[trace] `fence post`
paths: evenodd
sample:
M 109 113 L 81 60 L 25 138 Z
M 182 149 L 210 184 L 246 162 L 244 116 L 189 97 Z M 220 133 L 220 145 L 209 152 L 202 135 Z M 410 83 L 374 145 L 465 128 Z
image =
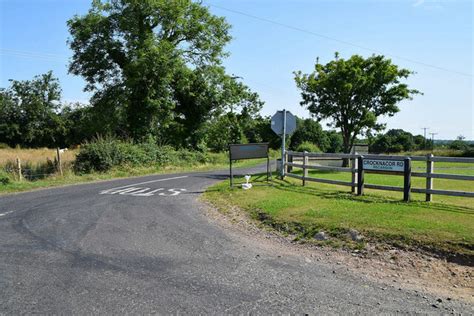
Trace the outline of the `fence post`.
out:
M 306 184 L 306 179 L 308 176 L 308 169 L 305 167 L 308 165 L 309 157 L 307 155 L 307 151 L 304 151 L 303 154 L 303 186 L 307 185 Z
M 63 173 L 61 161 L 61 157 L 60 148 L 58 147 L 56 152 L 57 156 L 57 171 L 59 171 L 60 175 L 63 176 Z
M 356 192 L 356 188 L 355 186 L 357 182 L 357 158 L 351 158 L 351 166 L 349 166 L 353 169 L 351 172 L 351 181 L 352 183 L 351 192 L 354 193 Z M 356 154 L 355 152 L 354 154 Z
M 363 156 L 359 156 L 357 159 L 357 195 L 362 195 L 364 190 L 364 179 L 363 160 Z
M 427 175 L 426 180 L 426 190 L 432 190 L 433 188 L 433 179 L 431 176 L 434 170 L 434 163 L 432 159 L 433 158 L 433 154 L 428 154 L 427 157 L 426 171 Z M 427 192 L 426 195 L 426 199 L 424 199 L 428 202 L 431 202 L 432 200 L 432 194 Z
M 411 157 L 410 159 L 409 157 L 404 159 L 404 191 L 403 200 L 406 202 L 410 201 L 411 185 Z
M 21 162 L 20 158 L 17 157 L 16 161 L 17 165 L 18 178 L 20 182 L 21 180 L 22 182 L 22 173 Z

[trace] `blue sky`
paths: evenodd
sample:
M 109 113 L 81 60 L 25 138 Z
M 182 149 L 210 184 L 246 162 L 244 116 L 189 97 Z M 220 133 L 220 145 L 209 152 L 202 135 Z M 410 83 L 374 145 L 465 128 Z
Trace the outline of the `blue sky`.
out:
M 400 103 L 401 112 L 392 118 L 381 118 L 391 128 L 402 128 L 416 134 L 422 133 L 421 127 L 431 127 L 428 131 L 438 133 L 435 138 L 448 139 L 461 135 L 474 140 L 473 82 L 472 27 L 473 8 L 470 0 L 431 1 L 427 0 L 381 1 L 348 0 L 344 1 L 290 0 L 204 0 L 213 13 L 225 17 L 233 26 L 231 32 L 234 38 L 227 48 L 231 55 L 225 62 L 228 72 L 243 77 L 245 82 L 266 101 L 262 113 L 269 116 L 279 109 L 285 108 L 299 116 L 308 117 L 309 113 L 299 105 L 300 96 L 293 79 L 293 71 L 311 72 L 317 56 L 324 63 L 332 59 L 336 50 L 345 58 L 355 54 L 368 56 L 374 53 L 381 53 L 391 58 L 393 62 L 417 72 L 407 83 L 425 94 L 412 100 Z M 9 79 L 28 79 L 52 69 L 61 82 L 64 101 L 87 101 L 89 96 L 82 91 L 84 84 L 81 78 L 67 74 L 67 63 L 71 53 L 66 43 L 68 36 L 66 21 L 75 14 L 84 14 L 90 6 L 90 0 L 0 0 L 0 87 L 6 87 Z M 286 25 L 272 24 L 269 20 Z

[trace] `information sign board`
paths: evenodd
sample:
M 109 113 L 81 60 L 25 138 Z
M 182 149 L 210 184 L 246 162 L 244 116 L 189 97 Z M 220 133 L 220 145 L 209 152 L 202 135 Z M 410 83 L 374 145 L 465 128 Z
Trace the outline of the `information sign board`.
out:
M 267 143 L 253 143 L 249 144 L 229 144 L 230 158 L 232 160 L 248 159 L 261 158 L 267 158 L 268 154 L 269 144 Z

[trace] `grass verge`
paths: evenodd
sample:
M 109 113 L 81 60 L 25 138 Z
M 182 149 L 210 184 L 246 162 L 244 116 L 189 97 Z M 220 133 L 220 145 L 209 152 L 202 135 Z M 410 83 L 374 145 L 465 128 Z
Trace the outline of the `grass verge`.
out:
M 228 181 L 224 181 L 209 188 L 203 197 L 224 212 L 231 207 L 237 207 L 247 212 L 254 218 L 269 226 L 284 232 L 296 235 L 296 239 L 308 242 L 353 248 L 364 248 L 366 242 L 419 250 L 442 256 L 450 260 L 473 266 L 474 256 L 474 206 L 471 199 L 458 197 L 443 197 L 435 196 L 435 202 L 423 202 L 424 195 L 414 193 L 412 202 L 406 203 L 400 201 L 401 197 L 399 192 L 367 190 L 364 196 L 357 196 L 350 193 L 346 187 L 315 183 L 311 183 L 304 187 L 299 180 L 287 178 L 283 181 L 275 178 L 267 185 L 263 180 L 263 175 L 253 179 L 255 186 L 250 190 L 243 190 L 239 188 L 230 189 Z M 391 184 L 400 180 L 374 174 L 366 179 L 367 183 Z M 462 189 L 463 184 L 440 181 L 437 187 L 442 189 L 454 186 L 458 189 Z M 338 173 L 323 172 L 317 176 L 335 179 L 343 176 Z M 350 235 L 351 230 L 357 230 L 364 238 L 360 241 L 353 241 Z M 325 241 L 317 241 L 313 237 L 323 230 L 330 238 Z

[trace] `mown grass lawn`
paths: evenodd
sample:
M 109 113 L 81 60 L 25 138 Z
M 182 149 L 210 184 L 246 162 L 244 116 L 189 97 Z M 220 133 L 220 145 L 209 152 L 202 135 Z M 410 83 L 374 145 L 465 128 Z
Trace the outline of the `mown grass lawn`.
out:
M 307 240 L 320 231 L 324 231 L 337 240 L 350 245 L 346 237 L 349 230 L 354 229 L 362 233 L 367 239 L 400 246 L 414 246 L 437 252 L 466 255 L 470 259 L 474 258 L 474 199 L 434 195 L 434 202 L 424 202 L 424 194 L 412 194 L 413 201 L 408 203 L 401 201 L 403 193 L 372 190 L 365 190 L 364 196 L 357 196 L 350 193 L 351 188 L 317 183 L 308 183 L 304 188 L 299 180 L 287 178 L 283 181 L 275 178 L 268 185 L 263 181 L 263 177 L 259 176 L 254 186 L 251 190 L 243 190 L 239 188 L 230 189 L 227 180 L 208 189 L 204 197 L 223 211 L 232 206 L 237 206 L 273 226 L 294 233 Z M 474 182 L 435 179 L 435 188 L 470 191 L 474 191 Z M 402 177 L 373 174 L 366 174 L 366 183 L 393 185 L 402 185 L 403 181 Z M 312 176 L 321 178 L 350 180 L 350 174 L 334 172 L 311 172 Z M 425 178 L 413 178 L 413 187 L 423 187 Z M 467 168 L 457 172 L 463 174 L 474 174 L 474 170 Z

